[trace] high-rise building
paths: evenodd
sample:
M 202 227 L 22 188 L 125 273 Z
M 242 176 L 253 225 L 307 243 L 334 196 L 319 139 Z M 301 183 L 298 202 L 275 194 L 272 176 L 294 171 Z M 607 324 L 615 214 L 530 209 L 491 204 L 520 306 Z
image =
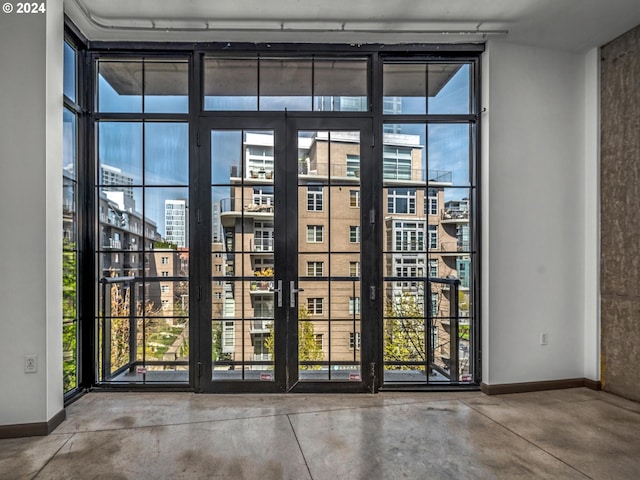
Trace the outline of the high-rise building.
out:
M 187 205 L 186 200 L 178 200 L 168 199 L 164 201 L 165 209 L 165 241 L 176 245 L 179 247 L 187 247 L 187 219 L 186 215 Z
M 100 176 L 99 181 L 103 191 L 113 191 L 122 192 L 133 201 L 133 176 L 123 173 L 121 169 L 110 165 L 102 164 L 100 167 Z

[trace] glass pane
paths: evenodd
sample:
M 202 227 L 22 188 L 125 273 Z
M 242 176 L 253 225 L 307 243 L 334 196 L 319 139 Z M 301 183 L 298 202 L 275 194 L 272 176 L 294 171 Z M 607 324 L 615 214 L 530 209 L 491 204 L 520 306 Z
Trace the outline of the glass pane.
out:
M 439 235 L 440 249 L 444 252 L 469 252 L 471 247 L 470 240 L 470 210 L 469 189 L 461 188 L 447 188 L 443 189 L 438 189 L 439 195 L 442 199 L 442 207 L 440 215 L 440 227 Z
M 330 325 L 331 329 L 330 344 L 331 379 L 345 381 L 361 381 L 360 373 L 361 333 L 360 320 L 354 321 L 331 321 Z
M 63 249 L 75 249 L 77 240 L 77 223 L 76 200 L 76 183 L 65 178 L 63 182 Z
M 146 315 L 160 317 L 181 317 L 188 316 L 189 310 L 188 297 L 188 281 L 186 277 L 183 281 L 163 281 L 160 279 L 149 280 L 145 289 L 145 299 Z M 168 272 L 169 277 L 174 277 L 179 276 L 180 253 L 176 252 L 161 251 L 155 252 L 151 256 L 151 267 L 149 273 L 149 277 L 161 276 L 164 272 Z
M 384 377 L 385 381 L 426 381 L 425 375 L 428 351 L 425 334 L 428 324 L 425 314 L 425 295 L 426 282 L 411 280 L 409 276 L 406 280 L 399 281 L 385 282 L 384 287 L 385 304 L 384 309 L 384 354 L 385 370 Z
M 64 95 L 74 102 L 76 102 L 76 52 L 66 41 L 64 44 L 64 65 L 63 88 Z
M 63 391 L 68 392 L 77 386 L 77 321 L 73 320 L 69 321 L 64 321 L 62 335 L 63 333 Z
M 470 97 L 470 64 L 428 64 L 428 110 L 430 114 L 466 114 L 470 113 L 471 98 Z
M 113 186 L 113 188 L 106 188 L 105 190 L 124 192 L 124 197 L 131 197 L 131 185 L 142 185 L 143 134 L 141 122 L 99 122 L 98 127 L 98 161 L 99 167 L 97 184 L 105 186 Z
M 243 111 L 256 111 L 258 104 L 257 90 L 258 72 L 258 59 L 227 59 L 205 58 L 204 65 L 204 110 Z
M 446 183 L 447 178 L 453 186 L 468 186 L 470 182 L 470 167 L 471 157 L 470 141 L 471 127 L 467 124 L 430 124 L 428 128 L 428 162 L 430 181 L 432 176 L 437 175 L 435 181 Z
M 323 132 L 319 132 L 316 142 L 318 144 L 315 148 L 321 151 L 327 151 L 326 142 L 329 142 L 328 152 L 330 165 L 330 172 L 332 181 L 339 179 L 342 181 L 347 177 L 350 185 L 356 185 L 360 183 L 360 131 L 330 131 L 328 139 Z
M 340 253 L 332 252 L 329 258 L 331 271 L 331 276 L 336 277 L 349 277 L 357 280 L 360 276 L 360 264 L 361 262 L 359 250 L 358 252 L 343 254 L 345 253 Z
M 189 181 L 189 129 L 187 123 L 166 123 L 145 123 L 145 185 L 188 185 Z
M 305 310 L 299 310 L 298 327 L 298 357 L 299 379 L 305 381 L 329 380 L 329 370 L 327 361 L 329 357 L 329 323 L 325 321 L 312 320 Z
M 243 166 L 243 135 L 241 130 L 213 130 L 211 133 L 211 153 L 212 175 L 211 180 L 212 184 L 230 185 L 232 179 L 242 178 L 243 174 L 242 170 Z
M 422 124 L 384 124 L 383 179 L 385 185 L 394 185 L 425 181 L 427 160 L 425 149 L 426 141 L 426 126 Z
M 144 110 L 148 113 L 188 113 L 188 81 L 189 77 L 188 64 L 186 61 L 164 61 L 160 62 L 145 62 L 144 66 L 145 70 L 144 75 L 145 81 L 144 96 Z
M 212 321 L 212 380 L 238 380 L 242 379 L 242 362 L 236 362 L 235 358 L 236 342 L 236 329 L 241 336 L 242 332 L 242 321 Z
M 344 208 L 347 203 L 349 194 L 349 189 L 342 187 L 331 187 L 330 210 L 329 216 L 330 232 L 330 248 L 332 253 L 343 252 L 348 252 L 359 253 L 362 240 L 361 221 L 359 208 Z
M 103 251 L 98 254 L 98 266 L 97 264 L 99 278 L 107 278 L 119 276 L 142 276 L 148 269 L 148 263 L 145 269 L 145 257 L 139 252 L 133 252 L 122 250 L 109 250 L 103 247 Z
M 75 319 L 77 316 L 77 254 L 75 251 L 65 251 L 63 253 L 63 294 L 62 298 L 63 302 L 63 319 Z
M 261 111 L 287 110 L 294 111 L 312 111 L 312 60 L 280 59 L 261 59 L 260 64 L 259 107 Z
M 161 248 L 170 248 L 179 249 L 188 247 L 189 243 L 188 230 L 188 188 L 172 187 L 145 188 L 145 221 L 148 226 L 145 233 L 146 243 L 152 245 L 154 249 Z M 152 228 L 155 224 L 156 229 Z
M 385 64 L 383 68 L 383 114 L 426 114 L 426 85 L 427 77 L 426 64 Z
M 324 277 L 337 274 L 333 271 L 329 272 L 329 256 L 325 254 L 308 254 L 300 253 L 298 256 L 298 271 L 300 277 Z
M 129 318 L 104 318 L 106 332 L 104 333 L 107 343 L 110 347 L 110 367 L 107 372 L 110 375 L 120 368 L 128 364 L 133 360 L 130 356 L 130 346 L 129 342 L 131 331 L 131 322 Z
M 336 59 L 332 60 L 314 60 L 314 111 L 339 111 L 343 112 L 354 111 L 368 111 L 367 78 L 367 68 L 368 64 L 366 60 L 345 60 Z
M 77 141 L 76 117 L 74 113 L 65 108 L 63 110 L 63 176 L 66 178 L 76 179 Z
M 178 365 L 174 362 L 188 362 L 189 356 L 189 349 L 188 318 L 153 318 L 136 320 L 136 359 L 144 364 L 149 376 L 146 380 L 187 381 L 188 377 L 182 375 L 166 374 L 162 377 L 154 373 L 163 371 L 186 370 L 188 365 Z M 158 364 L 147 364 L 147 362 L 162 362 Z
M 328 183 L 329 162 L 328 153 L 328 132 L 306 131 L 298 131 L 298 167 L 299 183 L 312 182 L 316 184 L 324 184 Z
M 243 131 L 244 170 L 245 178 L 262 183 L 272 183 L 274 176 L 274 132 L 271 130 L 259 130 L 255 131 Z
M 244 282 L 233 280 L 217 275 L 213 275 L 211 283 L 212 293 L 212 315 L 214 320 L 229 320 L 242 319 L 243 314 L 245 307 L 253 305 L 248 298 L 244 303 L 242 298 Z M 247 287 L 246 294 L 250 290 Z
M 98 62 L 98 112 L 136 113 L 142 112 L 142 91 L 143 65 L 142 61 L 109 61 L 102 60 Z

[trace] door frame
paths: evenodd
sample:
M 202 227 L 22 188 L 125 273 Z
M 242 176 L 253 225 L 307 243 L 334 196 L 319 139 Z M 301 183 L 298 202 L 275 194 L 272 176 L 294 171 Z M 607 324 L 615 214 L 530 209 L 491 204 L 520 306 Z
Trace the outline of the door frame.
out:
M 190 203 L 194 212 L 189 216 L 193 250 L 190 265 L 193 278 L 190 295 L 196 301 L 191 304 L 191 320 L 195 325 L 196 337 L 190 341 L 196 369 L 195 391 L 214 393 L 355 392 L 376 391 L 374 362 L 377 357 L 374 349 L 376 333 L 380 328 L 378 317 L 380 295 L 375 294 L 378 288 L 374 266 L 377 256 L 370 253 L 378 248 L 378 226 L 375 221 L 375 200 L 379 194 L 374 190 L 377 171 L 373 155 L 373 121 L 365 117 L 314 117 L 307 115 L 292 115 L 285 112 L 273 115 L 204 117 L 200 119 L 198 131 L 198 166 L 191 174 Z M 360 130 L 361 179 L 360 187 L 361 265 L 360 277 L 361 381 L 300 381 L 298 374 L 298 332 L 297 309 L 289 304 L 291 281 L 298 281 L 298 221 L 291 225 L 289 219 L 298 219 L 298 190 L 297 149 L 298 130 Z M 274 381 L 230 380 L 212 380 L 212 352 L 212 290 L 211 230 L 212 218 L 211 195 L 211 130 L 273 130 L 275 135 L 274 148 L 274 230 L 274 286 L 281 279 L 283 304 L 282 308 L 276 307 L 276 294 L 274 294 L 274 337 L 282 340 L 274 342 Z M 294 246 L 296 261 L 291 262 L 291 250 Z M 373 279 L 365 286 L 364 278 Z

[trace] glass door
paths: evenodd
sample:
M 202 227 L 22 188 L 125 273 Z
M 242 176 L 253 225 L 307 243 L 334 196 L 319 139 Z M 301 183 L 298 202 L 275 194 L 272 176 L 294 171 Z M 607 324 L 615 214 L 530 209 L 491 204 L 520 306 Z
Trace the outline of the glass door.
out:
M 194 273 L 201 280 L 194 297 L 198 299 L 200 322 L 198 376 L 199 390 L 212 392 L 361 391 L 371 387 L 371 377 L 362 365 L 373 356 L 364 351 L 362 313 L 369 305 L 362 302 L 361 283 L 362 209 L 361 163 L 370 164 L 370 122 L 358 120 L 286 119 L 282 117 L 266 120 L 239 118 L 208 120 L 200 131 L 201 169 L 208 172 L 198 178 L 195 195 L 198 206 L 194 221 L 197 231 L 197 251 L 202 252 Z
M 375 316 L 364 313 L 372 307 L 370 295 L 363 296 L 362 269 L 362 253 L 374 237 L 368 211 L 362 201 L 370 202 L 372 182 L 367 183 L 373 172 L 371 157 L 371 130 L 367 121 L 295 119 L 288 122 L 288 160 L 291 167 L 295 166 L 295 176 L 288 182 L 287 201 L 289 224 L 287 257 L 291 260 L 287 272 L 289 292 L 289 350 L 295 353 L 289 367 L 291 388 L 296 391 L 356 391 L 370 388 L 372 381 L 371 370 L 363 367 L 371 363 L 370 335 L 376 328 L 372 321 Z

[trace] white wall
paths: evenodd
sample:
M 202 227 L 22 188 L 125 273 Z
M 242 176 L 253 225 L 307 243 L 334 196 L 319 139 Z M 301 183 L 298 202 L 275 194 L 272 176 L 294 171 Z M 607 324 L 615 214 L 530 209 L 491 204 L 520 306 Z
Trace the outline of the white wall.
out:
M 63 408 L 61 319 L 62 277 L 61 241 L 62 221 L 62 57 L 63 21 L 61 0 L 47 0 L 47 14 L 0 14 L 0 50 L 2 61 L 0 72 L 0 202 L 0 223 L 2 230 L 0 293 L 0 425 L 40 422 L 46 422 Z M 24 374 L 24 354 L 38 354 L 38 373 Z
M 483 59 L 483 105 L 487 110 L 483 117 L 482 201 L 483 229 L 483 383 L 498 384 L 588 377 L 598 380 L 596 346 L 599 339 L 594 309 L 598 304 L 585 293 L 597 291 L 597 251 L 597 199 L 586 202 L 586 187 L 597 181 L 597 152 L 591 152 L 595 145 L 584 137 L 586 128 L 595 126 L 586 119 L 587 101 L 589 115 L 597 105 L 597 92 L 593 93 L 593 77 L 587 84 L 585 72 L 593 72 L 594 56 L 528 46 L 501 41 L 490 41 Z M 542 332 L 548 333 L 548 346 L 539 345 Z M 585 159 L 587 148 L 590 152 L 587 172 Z

